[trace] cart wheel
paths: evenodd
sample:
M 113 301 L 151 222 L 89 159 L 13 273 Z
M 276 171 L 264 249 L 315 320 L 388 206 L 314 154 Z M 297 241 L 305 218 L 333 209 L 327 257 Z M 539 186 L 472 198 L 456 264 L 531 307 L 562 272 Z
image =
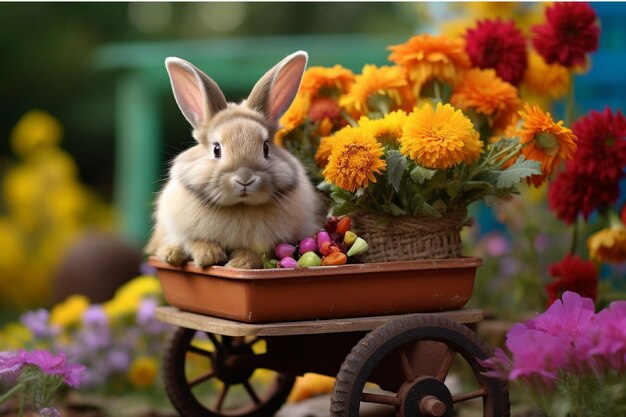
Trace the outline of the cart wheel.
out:
M 264 369 L 258 369 L 254 359 L 260 357 L 258 347 L 263 347 L 264 339 L 225 336 L 183 328 L 179 328 L 174 334 L 164 359 L 164 377 L 167 394 L 175 408 L 185 417 L 212 417 L 216 416 L 251 417 L 271 416 L 283 405 L 295 381 L 295 377 Z M 235 367 L 234 362 L 240 362 Z
M 375 403 L 389 407 L 389 414 L 399 417 L 411 417 L 426 416 L 449 417 L 453 415 L 454 408 L 462 403 L 466 406 L 476 408 L 485 417 L 509 417 L 510 406 L 506 382 L 486 377 L 481 373 L 483 369 L 477 361 L 491 356 L 491 352 L 468 327 L 449 319 L 435 316 L 411 316 L 391 322 L 372 331 L 357 344 L 346 358 L 339 371 L 331 399 L 331 417 L 356 417 L 360 415 L 361 403 Z M 451 378 L 446 379 L 452 368 L 454 374 L 462 375 L 460 393 L 452 392 L 444 382 L 452 383 Z M 373 390 L 368 382 L 376 382 L 379 387 Z

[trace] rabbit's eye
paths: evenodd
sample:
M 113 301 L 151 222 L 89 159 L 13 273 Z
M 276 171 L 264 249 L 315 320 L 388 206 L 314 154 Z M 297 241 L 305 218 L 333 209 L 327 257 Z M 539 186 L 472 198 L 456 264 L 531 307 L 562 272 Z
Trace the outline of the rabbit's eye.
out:
M 213 151 L 215 159 L 216 158 L 221 158 L 221 146 L 219 143 L 215 143 L 214 146 Z
M 267 158 L 269 157 L 269 145 L 267 141 L 266 140 L 263 144 L 263 149 L 264 157 Z

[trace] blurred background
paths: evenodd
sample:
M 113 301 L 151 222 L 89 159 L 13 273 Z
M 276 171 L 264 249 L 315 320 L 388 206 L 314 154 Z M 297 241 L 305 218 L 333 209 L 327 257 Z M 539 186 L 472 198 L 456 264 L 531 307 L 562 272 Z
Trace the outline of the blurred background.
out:
M 365 64 L 387 65 L 388 45 L 403 43 L 412 35 L 419 32 L 460 33 L 478 18 L 514 18 L 523 30 L 543 19 L 543 3 L 261 3 L 138 3 L 0 3 L 0 47 L 3 57 L 0 63 L 0 182 L 0 325 L 29 308 L 48 306 L 76 292 L 87 293 L 94 302 L 109 299 L 119 284 L 141 273 L 142 248 L 150 232 L 152 202 L 166 175 L 168 160 L 194 143 L 188 126 L 173 100 L 163 61 L 169 55 L 190 60 L 216 80 L 230 100 L 243 99 L 260 75 L 287 54 L 302 48 L 310 53 L 310 66 L 340 64 L 358 73 Z M 626 61 L 626 35 L 621 22 L 626 11 L 623 4 L 593 3 L 603 26 L 599 49 L 585 75 L 576 79 L 577 114 L 606 106 L 622 110 L 626 103 L 626 78 L 620 69 Z M 557 115 L 563 108 L 559 101 L 552 104 Z

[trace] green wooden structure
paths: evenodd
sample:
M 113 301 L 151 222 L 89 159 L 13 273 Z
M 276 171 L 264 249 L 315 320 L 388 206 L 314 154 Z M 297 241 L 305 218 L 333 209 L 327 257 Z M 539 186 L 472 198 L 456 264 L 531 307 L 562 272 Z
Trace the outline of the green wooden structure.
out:
M 165 57 L 176 56 L 192 62 L 211 76 L 222 88 L 228 99 L 236 99 L 247 93 L 263 73 L 285 56 L 297 50 L 306 50 L 309 54 L 309 66 L 330 66 L 340 64 L 359 73 L 364 64 L 386 65 L 389 52 L 387 46 L 405 42 L 406 38 L 399 37 L 391 38 L 378 35 L 353 34 L 339 35 L 237 38 L 151 43 L 127 43 L 106 45 L 98 49 L 94 57 L 94 64 L 97 69 L 114 71 L 117 77 L 115 96 L 115 204 L 119 211 L 122 235 L 134 244 L 143 244 L 148 236 L 151 225 L 151 212 L 161 176 L 160 170 L 163 154 L 163 129 L 159 103 L 163 100 L 173 100 L 164 63 Z M 228 96 L 234 92 L 241 95 Z

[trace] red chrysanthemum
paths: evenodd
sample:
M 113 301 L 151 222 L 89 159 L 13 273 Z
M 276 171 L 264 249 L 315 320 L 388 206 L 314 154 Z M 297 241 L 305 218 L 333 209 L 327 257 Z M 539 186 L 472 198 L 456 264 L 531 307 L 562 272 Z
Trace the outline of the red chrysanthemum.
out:
M 503 22 L 499 19 L 478 21 L 475 29 L 468 29 L 466 36 L 466 49 L 473 66 L 483 69 L 490 68 L 495 69 L 497 75 L 505 81 L 517 86 L 523 78 L 527 65 L 527 59 L 526 42 L 523 34 L 515 25 L 513 21 Z
M 581 66 L 586 63 L 586 53 L 597 50 L 600 30 L 595 12 L 588 3 L 557 3 L 546 9 L 547 22 L 541 25 L 537 25 L 532 28 L 534 34 L 532 40 L 534 48 L 544 59 L 548 64 L 558 63 L 566 67 Z
M 624 175 L 624 168 L 626 164 L 626 119 L 619 110 L 614 114 L 607 106 L 603 112 L 593 111 L 576 121 L 571 128 L 578 139 L 578 147 L 574 157 L 578 170 L 586 174 L 598 176 L 603 183 L 619 181 Z
M 566 255 L 561 261 L 550 266 L 549 273 L 556 280 L 545 286 L 548 293 L 548 306 L 558 299 L 566 291 L 572 291 L 577 293 L 581 296 L 590 298 L 595 301 L 598 293 L 598 273 L 594 264 L 592 261 L 583 261 L 578 256 L 572 255 Z
M 598 209 L 602 210 L 616 202 L 619 196 L 619 185 L 617 181 L 602 182 L 598 176 L 581 172 L 575 160 L 567 163 L 565 170 L 561 171 L 550 184 L 548 191 L 548 201 L 550 209 L 563 221 L 568 225 L 574 223 L 580 214 L 586 221 L 592 212 Z

